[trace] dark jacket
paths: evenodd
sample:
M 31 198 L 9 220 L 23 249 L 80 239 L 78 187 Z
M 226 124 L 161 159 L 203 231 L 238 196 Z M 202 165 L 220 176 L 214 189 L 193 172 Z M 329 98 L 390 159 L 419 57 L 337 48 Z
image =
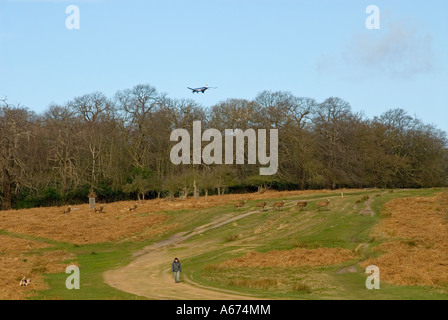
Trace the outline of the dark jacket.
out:
M 172 267 L 172 272 L 182 271 L 181 265 L 179 260 L 176 261 L 178 262 L 174 261 L 173 260 Z

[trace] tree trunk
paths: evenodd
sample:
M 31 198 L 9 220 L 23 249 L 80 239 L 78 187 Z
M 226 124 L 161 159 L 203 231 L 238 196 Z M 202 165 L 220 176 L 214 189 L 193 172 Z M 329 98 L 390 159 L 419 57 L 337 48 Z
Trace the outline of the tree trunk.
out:
M 199 196 L 197 189 L 196 181 L 195 179 L 193 184 L 194 188 L 194 197 L 196 200 Z

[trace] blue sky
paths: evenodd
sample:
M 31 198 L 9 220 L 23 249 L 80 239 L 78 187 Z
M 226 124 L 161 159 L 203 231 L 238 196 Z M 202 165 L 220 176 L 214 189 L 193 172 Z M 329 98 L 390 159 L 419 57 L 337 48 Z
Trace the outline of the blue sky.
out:
M 362 111 L 369 117 L 380 114 L 390 108 L 400 108 L 448 132 L 448 1 L 352 0 L 229 0 L 87 1 L 0 0 L 0 97 L 7 97 L 9 102 L 21 104 L 39 113 L 47 108 L 51 102 L 62 104 L 77 96 L 100 90 L 111 98 L 119 90 L 130 88 L 137 84 L 149 83 L 172 98 L 192 98 L 206 107 L 229 98 L 253 98 L 262 90 L 287 90 L 298 96 L 315 98 L 319 102 L 331 96 L 337 96 L 349 102 L 355 112 Z M 378 6 L 381 13 L 380 30 L 368 30 L 364 24 L 368 16 L 365 9 L 372 4 Z M 65 11 L 68 5 L 77 5 L 80 11 L 80 30 L 67 30 L 65 23 L 69 15 Z M 192 95 L 186 87 L 198 87 L 207 84 L 219 88 L 200 95 Z

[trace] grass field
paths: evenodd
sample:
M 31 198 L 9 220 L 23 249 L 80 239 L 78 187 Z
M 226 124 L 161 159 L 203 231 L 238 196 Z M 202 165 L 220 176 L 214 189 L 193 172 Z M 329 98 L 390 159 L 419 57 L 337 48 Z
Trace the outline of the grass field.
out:
M 136 259 L 132 254 L 181 232 L 186 239 L 166 247 L 166 261 L 159 261 L 166 269 L 155 270 L 154 274 L 167 275 L 173 256 L 180 257 L 183 266 L 182 279 L 184 285 L 190 288 L 206 288 L 210 293 L 224 291 L 256 298 L 281 299 L 448 299 L 448 199 L 446 191 L 441 189 L 414 189 L 410 190 L 359 190 L 272 192 L 257 194 L 215 196 L 174 202 L 159 200 L 142 201 L 135 213 L 127 210 L 133 203 L 124 202 L 106 205 L 104 214 L 92 214 L 86 205 L 80 206 L 69 215 L 62 215 L 63 208 L 41 208 L 26 210 L 0 212 L 0 263 L 1 299 L 145 299 L 161 298 L 143 290 L 141 295 L 123 292 L 105 282 L 104 273 L 125 266 Z M 68 275 L 63 271 L 69 263 L 80 266 L 81 290 L 69 290 L 64 286 Z M 371 264 L 380 267 L 381 290 L 367 290 L 365 268 Z M 33 280 L 30 287 L 18 287 L 19 280 L 25 275 Z M 272 202 L 286 200 L 283 210 L 272 210 Z M 309 203 L 303 211 L 293 207 L 298 200 L 305 200 Z M 243 208 L 235 209 L 233 203 L 244 198 L 248 201 Z M 329 207 L 317 209 L 316 203 L 329 198 Z M 255 208 L 259 201 L 267 201 L 268 205 L 264 211 Z M 146 281 L 143 269 L 142 282 Z M 156 286 L 157 278 L 151 280 Z

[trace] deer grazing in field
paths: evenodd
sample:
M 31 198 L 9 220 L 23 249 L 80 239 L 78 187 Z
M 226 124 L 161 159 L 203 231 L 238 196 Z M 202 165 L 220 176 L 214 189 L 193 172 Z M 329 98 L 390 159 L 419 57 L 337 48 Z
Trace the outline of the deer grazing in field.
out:
M 307 206 L 308 202 L 306 201 L 301 201 L 297 202 L 296 206 L 300 211 L 304 209 Z
M 31 280 L 32 279 L 26 279 L 25 275 L 20 281 L 19 286 L 28 286 L 30 284 Z
M 273 209 L 280 209 L 280 211 L 283 207 L 285 203 L 285 201 L 283 200 L 279 202 L 274 202 L 273 205 Z
M 138 206 L 137 202 L 136 204 L 135 202 L 134 206 L 129 208 L 129 211 L 136 211 L 136 210 Z
M 259 208 L 262 210 L 264 210 L 267 204 L 266 202 L 260 202 L 256 204 L 256 208 L 258 209 Z
M 68 206 L 65 210 L 64 208 L 63 214 L 69 214 L 71 211 L 71 206 Z
M 319 209 L 325 207 L 327 207 L 329 205 L 330 201 L 331 200 L 327 199 L 324 201 L 318 202 L 317 204 L 317 208 Z
M 267 187 L 259 187 L 258 193 L 261 194 L 265 193 L 268 189 Z
M 104 207 L 105 206 L 101 205 L 97 208 L 96 206 L 94 209 L 94 213 L 98 213 L 96 212 L 101 213 L 102 213 L 104 208 Z
M 246 200 L 242 200 L 244 201 L 239 201 L 234 204 L 234 209 L 236 210 L 244 206 L 246 202 Z

